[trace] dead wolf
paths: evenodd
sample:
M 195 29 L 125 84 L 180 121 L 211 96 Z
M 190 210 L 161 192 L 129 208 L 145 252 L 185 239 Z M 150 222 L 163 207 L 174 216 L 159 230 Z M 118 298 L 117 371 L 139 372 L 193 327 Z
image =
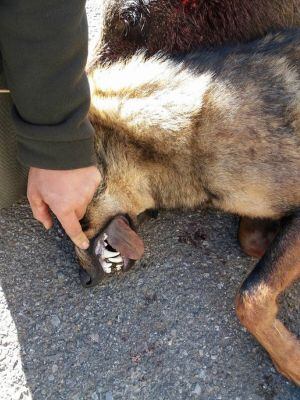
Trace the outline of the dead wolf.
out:
M 287 377 L 300 385 L 300 343 L 276 317 L 277 311 L 276 299 L 300 274 L 300 30 L 290 30 L 285 32 L 270 34 L 263 39 L 248 44 L 220 48 L 214 51 L 201 51 L 185 56 L 175 58 L 159 55 L 146 59 L 143 54 L 135 55 L 131 59 L 94 70 L 89 78 L 92 94 L 90 117 L 96 132 L 96 146 L 103 182 L 88 209 L 85 220 L 86 232 L 92 240 L 91 251 L 77 251 L 84 272 L 81 277 L 83 284 L 87 286 L 96 284 L 106 272 L 129 267 L 130 260 L 139 259 L 143 253 L 143 242 L 134 229 L 138 216 L 148 209 L 194 208 L 200 206 L 211 206 L 240 216 L 281 220 L 280 230 L 261 259 L 240 288 L 236 298 L 236 310 L 240 320 L 269 353 L 277 369 Z
M 133 55 L 137 50 L 144 49 L 146 55 L 152 55 L 159 51 L 169 54 L 187 52 L 200 47 L 213 47 L 220 44 L 229 43 L 245 42 L 262 37 L 268 32 L 273 30 L 291 27 L 300 27 L 300 0 L 214 0 L 104 0 L 101 4 L 100 36 L 88 69 L 90 73 L 99 66 L 121 58 L 127 58 Z M 276 234 L 280 225 L 279 221 L 241 217 L 240 222 L 238 236 L 242 248 L 246 254 L 260 258 Z

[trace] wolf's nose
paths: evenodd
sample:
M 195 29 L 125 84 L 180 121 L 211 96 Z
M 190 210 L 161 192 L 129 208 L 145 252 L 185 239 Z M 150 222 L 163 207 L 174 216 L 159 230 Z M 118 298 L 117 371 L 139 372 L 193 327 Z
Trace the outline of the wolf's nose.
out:
M 87 271 L 82 268 L 80 268 L 79 272 L 79 276 L 81 284 L 83 287 L 88 288 L 95 286 L 102 280 L 103 276 L 100 274 L 95 276 L 91 276 Z

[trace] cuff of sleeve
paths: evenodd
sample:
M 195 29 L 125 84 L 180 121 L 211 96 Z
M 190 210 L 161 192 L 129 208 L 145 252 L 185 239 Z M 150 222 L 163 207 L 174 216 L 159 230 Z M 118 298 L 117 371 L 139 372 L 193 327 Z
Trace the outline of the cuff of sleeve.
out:
M 28 167 L 34 167 L 43 169 L 64 170 L 74 169 L 87 167 L 96 164 L 96 158 L 93 138 L 89 138 L 70 142 L 51 142 L 31 140 L 18 137 L 18 159 L 20 163 Z

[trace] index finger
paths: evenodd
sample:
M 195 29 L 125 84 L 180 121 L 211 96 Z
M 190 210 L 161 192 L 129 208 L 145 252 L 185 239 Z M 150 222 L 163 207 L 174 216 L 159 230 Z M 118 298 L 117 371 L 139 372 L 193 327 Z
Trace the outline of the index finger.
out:
M 87 237 L 82 230 L 81 224 L 80 223 L 74 211 L 64 215 L 56 215 L 66 233 L 70 238 L 76 246 L 84 250 L 86 250 L 89 246 L 89 241 Z

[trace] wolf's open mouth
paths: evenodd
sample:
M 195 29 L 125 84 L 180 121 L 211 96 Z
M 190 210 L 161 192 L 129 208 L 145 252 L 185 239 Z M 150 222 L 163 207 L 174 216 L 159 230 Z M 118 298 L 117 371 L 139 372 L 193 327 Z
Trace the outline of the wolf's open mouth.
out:
M 129 259 L 121 256 L 119 252 L 112 247 L 109 243 L 109 238 L 107 233 L 103 232 L 95 243 L 94 253 L 98 260 L 104 272 L 108 274 L 121 271 L 123 268 L 124 270 L 128 269 L 130 261 Z
M 87 250 L 91 263 L 87 262 L 85 266 L 83 263 L 80 272 L 80 278 L 81 282 L 84 287 L 90 287 L 94 286 L 103 279 L 105 275 L 113 275 L 113 274 L 127 271 L 134 265 L 135 261 L 140 259 L 143 255 L 144 251 L 144 245 L 142 240 L 130 225 L 130 221 L 125 216 L 119 215 L 111 220 L 101 233 L 92 240 L 90 248 Z

